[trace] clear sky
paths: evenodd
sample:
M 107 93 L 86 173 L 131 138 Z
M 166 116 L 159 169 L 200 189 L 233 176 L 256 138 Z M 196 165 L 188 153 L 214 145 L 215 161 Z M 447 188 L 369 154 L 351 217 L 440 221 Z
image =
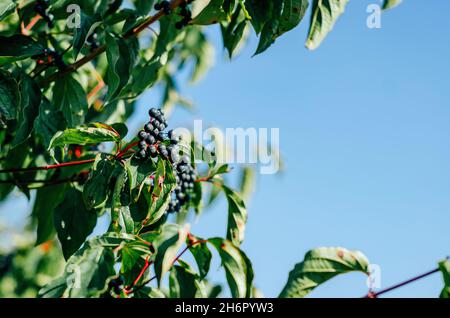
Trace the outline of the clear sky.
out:
M 220 128 L 235 127 L 280 128 L 281 149 L 286 166 L 285 172 L 278 176 L 261 176 L 249 207 L 249 219 L 243 248 L 253 261 L 257 285 L 266 296 L 277 296 L 286 281 L 288 273 L 310 248 L 322 246 L 339 246 L 362 250 L 372 262 L 381 266 L 382 283 L 385 287 L 434 268 L 437 261 L 450 254 L 450 99 L 450 25 L 448 21 L 450 2 L 439 0 L 429 1 L 407 0 L 399 7 L 382 15 L 382 29 L 366 28 L 367 5 L 376 1 L 350 1 L 345 13 L 318 51 L 310 52 L 303 47 L 308 23 L 283 36 L 264 54 L 251 58 L 257 44 L 255 40 L 232 62 L 225 60 L 217 32 L 212 32 L 210 38 L 218 45 L 216 64 L 199 85 L 184 88 L 184 92 L 196 102 L 197 110 L 192 118 L 200 118 Z M 365 276 L 352 274 L 332 281 L 317 289 L 311 296 L 360 296 L 366 293 Z M 220 205 L 206 213 L 193 228 L 194 233 L 205 236 L 224 234 L 226 224 L 226 206 Z M 442 280 L 438 273 L 431 277 L 391 293 L 390 297 L 435 297 L 441 292 Z M 188 123 L 186 112 L 182 111 L 175 117 L 182 124 Z M 143 106 L 154 101 L 150 93 L 143 101 Z
M 280 128 L 280 145 L 286 168 L 282 175 L 258 176 L 258 183 L 249 206 L 249 217 L 243 249 L 253 261 L 256 285 L 266 296 L 277 296 L 286 282 L 288 273 L 310 248 L 322 246 L 340 246 L 363 251 L 372 262 L 381 266 L 383 288 L 434 268 L 439 260 L 450 254 L 450 149 L 448 141 L 450 136 L 450 25 L 448 21 L 450 2 L 439 0 L 429 1 L 407 0 L 399 7 L 382 15 L 382 29 L 366 28 L 367 5 L 378 1 L 350 1 L 345 13 L 318 51 L 310 52 L 303 47 L 308 23 L 283 36 L 264 54 L 251 58 L 257 44 L 254 38 L 236 59 L 229 63 L 221 49 L 217 28 L 209 34 L 217 49 L 216 65 L 198 85 L 183 87 L 183 92 L 195 101 L 197 108 L 193 114 L 178 110 L 173 121 L 181 125 L 191 125 L 193 119 L 201 119 L 222 129 L 239 127 Z M 365 277 L 359 273 L 335 278 L 312 293 L 314 297 L 357 297 L 366 294 Z M 226 206 L 223 202 L 206 212 L 192 230 L 197 235 L 205 237 L 224 235 L 226 224 Z M 389 297 L 437 297 L 442 287 L 442 277 L 436 275 L 390 293 Z M 145 112 L 159 99 L 159 92 L 154 90 L 146 93 L 132 122 L 140 125 L 145 122 Z M 212 277 L 223 281 L 223 273 L 216 265 L 212 267 Z

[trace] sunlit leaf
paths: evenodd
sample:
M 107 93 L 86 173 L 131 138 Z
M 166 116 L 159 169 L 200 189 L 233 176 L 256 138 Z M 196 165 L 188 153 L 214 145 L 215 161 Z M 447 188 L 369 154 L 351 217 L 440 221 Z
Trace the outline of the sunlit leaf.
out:
M 369 261 L 360 251 L 352 251 L 342 248 L 326 247 L 324 248 L 319 248 L 309 251 L 305 256 L 303 261 L 295 266 L 289 275 L 288 281 L 279 297 L 282 298 L 302 298 L 309 294 L 312 290 L 334 277 L 338 275 L 350 272 L 357 272 L 368 273 Z

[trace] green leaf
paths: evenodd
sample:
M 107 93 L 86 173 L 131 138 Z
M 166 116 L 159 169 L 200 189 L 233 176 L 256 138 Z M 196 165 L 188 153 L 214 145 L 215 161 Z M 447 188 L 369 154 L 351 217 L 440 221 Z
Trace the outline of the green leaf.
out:
M 106 53 L 108 64 L 107 74 L 105 81 L 108 86 L 107 100 L 111 100 L 120 94 L 123 88 L 128 82 L 136 61 L 139 48 L 138 40 L 134 37 L 127 40 L 121 38 L 117 38 L 107 32 L 105 39 L 107 47 Z
M 260 36 L 260 41 L 259 41 L 257 49 L 254 55 L 260 54 L 261 53 L 268 49 L 274 42 L 276 38 L 276 34 L 279 27 L 279 20 L 277 19 L 272 19 L 265 23 Z
M 36 197 L 32 213 L 33 218 L 37 224 L 37 232 L 36 245 L 38 245 L 52 239 L 55 233 L 55 229 L 53 220 L 54 218 L 54 211 L 64 198 L 67 188 L 67 184 L 56 184 L 58 185 L 53 185 L 43 188 L 37 189 Z
M 367 274 L 369 263 L 368 259 L 360 251 L 351 251 L 343 248 L 327 247 L 310 250 L 305 256 L 304 261 L 296 265 L 289 275 L 288 281 L 279 297 L 282 298 L 303 298 L 318 286 L 332 278 L 340 274 L 357 271 Z
M 190 23 L 196 25 L 206 25 L 215 24 L 223 21 L 228 20 L 229 17 L 223 6 L 224 4 L 224 0 L 210 0 L 207 6 L 195 17 L 193 19 Z
M 53 91 L 54 92 L 53 101 L 56 106 L 63 112 L 69 126 L 73 127 L 84 123 L 84 119 L 88 109 L 87 97 L 81 85 L 71 75 L 67 75 L 57 80 L 56 82 Z
M 125 138 L 128 133 L 128 129 L 126 125 L 123 123 L 115 123 L 111 125 L 111 127 L 114 131 L 118 133 L 118 135 L 120 138 L 121 139 Z
M 0 69 L 0 118 L 3 117 L 7 120 L 16 119 L 20 103 L 19 87 L 17 82 L 9 72 Z
M 64 294 L 67 288 L 67 284 L 65 276 L 55 279 L 48 284 L 43 287 L 39 292 L 38 297 L 41 298 L 58 298 L 63 297 Z
M 271 9 L 274 3 L 270 0 L 245 0 L 245 7 L 249 14 L 251 18 L 251 22 L 256 34 L 260 34 L 264 25 L 271 17 Z
M 242 11 L 239 5 L 233 14 L 229 23 L 221 23 L 221 29 L 224 46 L 227 50 L 230 58 L 232 58 L 233 53 L 240 43 L 242 39 L 247 25 L 247 21 Z
M 87 237 L 93 230 L 97 221 L 97 215 L 95 211 L 89 210 L 85 207 L 81 192 L 71 187 L 66 193 L 64 199 L 56 208 L 54 214 L 54 223 L 63 252 L 65 259 L 68 259 L 73 253 L 77 251 L 84 242 Z
M 201 213 L 202 205 L 202 184 L 199 182 L 194 182 L 194 187 L 190 202 L 190 205 L 194 208 L 195 212 L 195 213 L 198 217 Z
M 170 273 L 169 282 L 170 298 L 205 298 L 206 294 L 205 287 L 203 283 L 199 278 L 199 277 L 187 263 L 180 261 L 181 266 L 177 265 L 173 266 Z
M 255 55 L 263 52 L 280 36 L 296 27 L 302 20 L 309 5 L 308 0 L 282 0 L 284 1 L 274 2 L 269 8 L 270 16 L 263 26 L 260 37 L 260 41 Z
M 280 27 L 278 31 L 278 36 L 295 28 L 302 20 L 308 8 L 309 4 L 308 0 L 283 0 L 284 5 L 283 10 L 280 17 Z
M 0 46 L 0 66 L 17 61 L 18 61 L 34 56 L 39 55 L 44 53 L 44 47 L 39 44 L 31 38 L 31 37 L 19 34 L 16 34 L 8 37 L 6 36 L 0 36 L 0 43 L 9 44 Z
M 311 50 L 318 48 L 327 35 L 332 29 L 336 21 L 343 12 L 349 0 L 313 0 L 312 8 L 312 12 L 310 24 L 309 32 L 306 43 L 306 47 Z
M 131 81 L 123 91 L 129 91 L 135 96 L 139 95 L 152 86 L 158 81 L 160 69 L 164 66 L 157 60 L 148 62 L 141 66 L 135 68 L 132 73 Z
M 208 284 L 206 287 L 207 298 L 218 298 L 222 291 L 222 287 L 219 285 L 212 285 Z
M 83 192 L 82 196 L 85 204 L 88 209 L 93 209 L 101 207 L 105 204 L 108 198 L 109 194 L 110 186 L 110 182 L 115 166 L 115 162 L 108 155 L 104 154 L 97 154 L 91 173 L 90 177 L 84 186 Z
M 440 295 L 440 298 L 450 298 L 450 261 L 448 259 L 441 261 L 439 264 L 439 268 L 443 276 L 444 286 L 444 287 Z
M 151 250 L 148 245 L 143 242 L 139 241 L 133 241 L 125 244 L 123 246 L 120 250 L 121 254 L 122 265 L 120 271 L 123 276 L 125 281 L 125 285 L 129 285 L 134 284 L 136 279 L 140 274 L 146 262 L 152 255 Z M 145 279 L 145 274 L 141 276 L 140 280 L 135 283 L 139 286 Z
M 83 127 L 71 128 L 59 132 L 54 135 L 50 142 L 49 149 L 59 147 L 64 147 L 71 144 L 80 145 L 95 144 L 103 142 L 116 142 L 120 141 L 120 136 L 115 132 L 109 129 L 102 127 L 96 126 L 92 126 L 88 127 L 82 126 Z
M 201 243 L 198 243 L 192 246 L 190 246 L 189 250 L 192 254 L 198 266 L 199 270 L 199 274 L 200 280 L 203 280 L 209 272 L 212 256 L 212 254 L 207 245 L 207 242 L 201 238 L 190 236 L 190 241 L 186 242 L 189 244 L 193 242 L 197 242 L 201 241 Z
M 3 169 L 9 168 L 20 167 L 27 167 L 26 163 L 29 161 L 30 145 L 28 142 L 25 142 L 20 145 L 9 150 L 6 156 L 0 163 Z M 0 200 L 4 200 L 10 192 L 14 189 L 14 185 L 10 184 L 0 184 Z M 7 174 L 0 174 L 0 180 L 5 180 L 9 178 Z M 20 175 L 15 174 L 15 178 L 20 181 L 21 179 Z
M 154 53 L 151 60 L 156 60 L 160 58 L 164 53 L 169 52 L 172 48 L 174 44 L 176 38 L 180 31 L 175 28 L 175 15 L 163 16 L 159 21 L 160 30 L 159 34 L 155 42 L 155 46 Z
M 395 7 L 402 3 L 402 0 L 384 0 L 382 8 L 382 10 L 387 10 Z
M 53 136 L 59 131 L 64 130 L 67 126 L 67 124 L 63 114 L 60 110 L 57 109 L 45 99 L 43 99 L 39 108 L 39 114 L 34 123 L 34 130 L 35 134 L 41 137 L 45 147 L 48 149 Z
M 20 109 L 18 121 L 18 126 L 16 130 L 16 134 L 12 143 L 12 146 L 16 146 L 21 143 L 25 141 L 29 136 L 33 128 L 34 122 L 39 113 L 39 107 L 41 103 L 41 98 L 42 98 L 40 90 L 36 82 L 27 75 L 22 73 L 20 77 L 19 90 L 20 88 Z
M 185 241 L 188 233 L 187 227 L 182 228 L 177 225 L 173 224 L 165 224 L 162 228 L 161 235 L 154 241 L 154 245 L 157 251 L 157 252 L 154 264 L 155 271 L 159 284 L 164 274 L 168 272 L 172 266 L 175 259 L 178 251 L 182 245 Z
M 8 15 L 12 14 L 15 10 L 17 5 L 14 1 L 10 0 L 2 0 L 2 3 L 0 3 L 0 21 L 7 17 Z
M 134 297 L 137 298 L 166 298 L 166 297 L 163 292 L 161 292 L 158 288 L 145 286 L 147 287 L 140 288 L 138 291 L 134 292 Z
M 115 275 L 114 264 L 115 263 L 113 249 L 117 247 L 123 240 L 129 240 L 129 238 L 121 236 L 114 236 L 109 233 L 93 239 L 86 242 L 81 249 L 72 256 L 67 262 L 63 275 L 40 290 L 38 297 L 62 297 L 67 298 L 98 297 L 107 290 L 107 280 L 111 277 Z
M 253 279 L 253 272 L 251 264 L 248 258 L 241 250 L 228 240 L 220 238 L 207 239 L 217 250 L 221 258 L 222 264 L 225 270 L 227 281 L 233 298 L 247 298 L 251 296 Z
M 111 209 L 111 222 L 113 229 L 117 232 L 134 233 L 134 223 L 128 206 L 130 203 L 131 194 L 130 183 L 128 172 L 124 167 L 118 165 L 119 172 L 115 172 L 117 175 L 115 182 L 112 198 Z
M 73 57 L 76 61 L 78 55 L 86 41 L 86 40 L 94 31 L 101 23 L 94 18 L 85 14 L 84 12 L 80 10 L 79 18 L 80 22 L 80 27 L 74 28 L 73 41 L 72 43 L 73 47 Z
M 132 0 L 132 2 L 139 13 L 140 15 L 144 16 L 148 14 L 153 7 L 154 3 L 154 0 Z
M 239 246 L 243 242 L 244 238 L 245 227 L 247 220 L 247 212 L 244 201 L 242 200 L 236 192 L 224 185 L 221 185 L 222 190 L 223 190 L 228 202 L 228 216 L 227 235 L 227 239 L 231 241 L 234 245 Z
M 160 220 L 162 216 L 166 213 L 168 206 L 171 200 L 171 194 L 176 186 L 176 181 L 173 173 L 171 164 L 165 160 L 161 159 L 158 160 L 156 173 L 154 176 L 154 185 L 151 194 L 145 196 L 149 208 L 147 217 L 145 221 L 145 225 L 150 225 L 154 224 Z
M 256 178 L 255 174 L 255 170 L 251 167 L 242 167 L 241 171 L 240 180 L 240 193 L 241 197 L 245 200 L 249 199 L 255 187 Z
M 140 164 L 143 162 L 132 157 L 130 161 L 126 163 L 127 167 L 129 171 L 131 186 L 132 190 L 133 189 L 137 188 L 139 193 L 140 192 L 144 182 L 149 180 L 151 175 L 156 171 L 156 166 L 153 161 L 149 161 L 144 164 Z M 134 200 L 137 201 L 137 197 L 134 198 Z

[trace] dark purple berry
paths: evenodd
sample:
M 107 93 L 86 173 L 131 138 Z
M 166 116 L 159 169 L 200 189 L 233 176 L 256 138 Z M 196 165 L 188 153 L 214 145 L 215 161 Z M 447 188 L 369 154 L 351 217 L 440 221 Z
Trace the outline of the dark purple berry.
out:
M 141 149 L 146 149 L 147 147 L 147 143 L 143 140 L 139 142 L 138 147 Z
M 149 134 L 148 134 L 145 140 L 148 144 L 152 145 L 156 143 L 156 141 L 155 137 Z
M 148 134 L 144 131 L 142 129 L 140 132 L 139 130 L 138 136 L 139 140 L 145 140 Z
M 144 126 L 144 130 L 148 133 L 150 133 L 154 128 L 155 127 L 151 124 L 153 123 L 148 123 Z
M 140 158 L 143 159 L 146 157 L 146 151 L 143 149 L 138 152 Z

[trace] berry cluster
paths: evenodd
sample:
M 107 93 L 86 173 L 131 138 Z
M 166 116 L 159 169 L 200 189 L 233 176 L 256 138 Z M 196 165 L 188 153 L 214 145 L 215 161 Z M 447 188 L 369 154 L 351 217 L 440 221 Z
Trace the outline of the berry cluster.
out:
M 182 2 L 184 3 L 180 4 L 180 10 L 179 14 L 183 17 L 181 21 L 178 21 L 175 25 L 175 26 L 177 29 L 181 29 L 186 26 L 188 25 L 192 18 L 192 14 L 188 7 L 187 2 Z
M 139 150 L 135 156 L 138 159 L 144 160 L 150 157 L 153 158 L 157 157 L 158 153 L 164 158 L 170 160 L 173 164 L 179 160 L 176 145 L 178 144 L 179 140 L 174 131 L 164 132 L 167 126 L 167 122 L 161 109 L 151 108 L 149 111 L 150 121 L 144 125 L 144 130 L 139 131 L 138 136 L 139 142 L 138 146 Z M 164 142 L 169 142 L 168 147 Z
M 51 28 L 53 27 L 53 15 L 47 13 L 48 6 L 48 0 L 37 0 L 34 7 L 34 11 L 40 15 L 47 23 L 48 27 Z
M 190 200 L 190 196 L 193 191 L 194 187 L 194 183 L 197 177 L 197 174 L 194 167 L 191 164 L 188 156 L 183 156 L 178 163 L 174 164 L 174 174 L 176 179 L 177 185 L 175 189 L 174 194 L 168 208 L 168 213 L 175 213 L 180 211 L 182 206 Z
M 160 11 L 158 10 L 163 10 L 164 14 L 169 15 L 172 11 L 170 6 L 170 2 L 168 1 L 162 1 L 158 3 L 157 2 L 154 6 L 154 9 Z
M 144 130 L 139 131 L 138 136 L 139 141 L 138 146 L 139 150 L 136 152 L 135 157 L 140 160 L 146 160 L 150 158 L 156 158 L 159 154 L 162 158 L 170 161 L 173 166 L 173 170 L 177 185 L 172 195 L 172 199 L 167 210 L 168 213 L 172 213 L 179 212 L 184 205 L 190 200 L 197 174 L 188 156 L 184 154 L 180 159 L 179 143 L 181 139 L 172 129 L 167 133 L 164 132 L 167 126 L 167 121 L 161 109 L 151 108 L 149 111 L 150 121 L 144 125 Z

